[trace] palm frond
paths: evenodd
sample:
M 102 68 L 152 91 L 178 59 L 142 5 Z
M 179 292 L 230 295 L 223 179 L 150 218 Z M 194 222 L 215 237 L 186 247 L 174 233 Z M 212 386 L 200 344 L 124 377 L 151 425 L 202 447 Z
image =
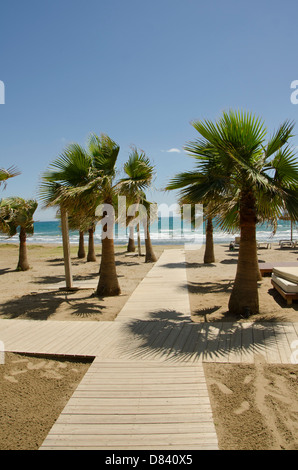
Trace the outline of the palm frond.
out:
M 6 185 L 6 181 L 10 178 L 17 176 L 21 174 L 19 170 L 18 170 L 16 166 L 12 166 L 7 169 L 0 168 L 0 185 L 2 184 Z
M 92 156 L 93 160 L 93 164 L 97 171 L 107 174 L 110 176 L 114 176 L 115 172 L 115 167 L 120 148 L 118 144 L 105 134 L 101 134 L 100 138 L 95 133 L 91 133 L 89 137 L 88 143 L 88 147 L 89 151 Z

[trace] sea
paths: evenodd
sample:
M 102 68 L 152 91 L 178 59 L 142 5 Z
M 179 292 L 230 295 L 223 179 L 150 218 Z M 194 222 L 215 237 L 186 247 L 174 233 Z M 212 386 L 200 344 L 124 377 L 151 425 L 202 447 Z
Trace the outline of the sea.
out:
M 186 243 L 204 243 L 205 235 L 205 223 L 194 229 L 188 223 L 183 223 L 179 217 L 170 217 L 160 217 L 150 225 L 150 236 L 152 244 L 165 245 L 183 245 Z M 59 219 L 50 221 L 36 221 L 34 224 L 34 234 L 27 237 L 27 244 L 62 244 L 62 236 Z M 280 239 L 287 240 L 291 240 L 291 230 L 293 239 L 298 239 L 298 224 L 293 224 L 291 229 L 291 222 L 287 220 L 279 220 L 276 233 L 273 235 L 271 226 L 267 224 L 262 224 L 257 226 L 257 240 L 263 242 L 278 243 Z M 215 243 L 220 244 L 224 244 L 234 240 L 237 233 L 233 234 L 222 231 L 219 227 L 215 225 L 213 238 Z M 115 223 L 114 243 L 118 245 L 125 245 L 128 240 L 128 229 Z M 79 238 L 79 231 L 69 231 L 69 238 L 70 244 L 78 244 Z M 96 228 L 94 237 L 96 245 L 101 243 L 102 226 L 99 223 Z M 8 238 L 4 235 L 0 235 L 0 243 L 14 243 L 18 242 L 18 235 Z M 144 242 L 144 231 L 141 227 L 141 237 L 142 245 Z M 88 238 L 86 233 L 85 237 L 86 243 Z

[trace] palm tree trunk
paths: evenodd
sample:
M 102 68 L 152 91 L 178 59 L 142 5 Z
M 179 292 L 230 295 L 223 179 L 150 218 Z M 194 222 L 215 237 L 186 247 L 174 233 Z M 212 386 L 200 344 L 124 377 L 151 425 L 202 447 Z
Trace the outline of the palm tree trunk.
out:
M 157 259 L 154 253 L 151 241 L 150 234 L 149 225 L 148 221 L 146 222 L 144 222 L 144 231 L 146 235 L 145 240 L 145 251 L 146 249 L 145 258 L 145 263 L 149 262 L 153 262 L 157 261 Z
M 116 271 L 115 259 L 114 246 L 114 242 L 113 238 L 107 238 L 102 239 L 102 256 L 100 270 L 100 275 L 96 293 L 99 296 L 115 296 L 120 294 L 121 292 Z
M 237 269 L 236 275 L 232 292 L 229 301 L 229 312 L 233 315 L 247 317 L 253 314 L 259 313 L 258 283 L 259 277 L 259 270 L 257 254 L 256 235 L 256 218 L 255 201 L 252 193 L 242 194 L 240 205 L 240 242 Z
M 72 271 L 70 251 L 69 236 L 68 219 L 68 215 L 66 210 L 60 205 L 61 221 L 62 239 L 63 243 L 63 247 L 64 265 L 65 271 L 66 289 L 73 289 L 73 282 Z
M 135 252 L 135 248 L 134 233 L 134 226 L 129 226 L 129 238 L 127 250 L 129 252 Z
M 206 242 L 204 258 L 204 263 L 207 264 L 213 263 L 215 260 L 214 250 L 213 235 L 213 225 L 212 218 L 208 216 L 207 220 L 206 231 Z
M 137 236 L 138 250 L 138 254 L 140 257 L 142 253 L 141 252 L 141 247 L 140 232 L 140 225 L 138 222 L 137 227 Z
M 89 234 L 88 247 L 87 262 L 92 262 L 96 261 L 95 247 L 94 244 L 94 232 L 95 230 L 93 226 L 89 228 L 88 232 Z
M 20 239 L 19 248 L 19 258 L 17 268 L 17 270 L 25 271 L 30 269 L 27 257 L 26 233 L 26 232 L 25 228 L 21 227 L 20 230 L 19 241 Z
M 85 258 L 86 255 L 85 251 L 84 242 L 84 231 L 79 231 L 79 241 L 78 254 L 78 258 Z

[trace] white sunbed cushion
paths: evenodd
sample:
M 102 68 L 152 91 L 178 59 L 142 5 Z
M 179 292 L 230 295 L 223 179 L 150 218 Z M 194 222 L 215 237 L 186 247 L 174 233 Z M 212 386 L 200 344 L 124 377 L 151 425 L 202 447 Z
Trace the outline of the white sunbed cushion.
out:
M 272 272 L 278 277 L 289 281 L 294 283 L 298 283 L 298 267 L 275 267 Z
M 289 293 L 298 293 L 298 284 L 279 277 L 272 273 L 272 279 L 275 283 L 281 287 L 284 292 Z

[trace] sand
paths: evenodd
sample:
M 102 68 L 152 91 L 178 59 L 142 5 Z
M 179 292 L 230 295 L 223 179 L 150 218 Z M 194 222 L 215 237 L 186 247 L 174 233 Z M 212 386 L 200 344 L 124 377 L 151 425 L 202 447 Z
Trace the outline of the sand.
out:
M 235 277 L 237 265 L 238 251 L 229 251 L 228 245 L 219 245 L 215 244 L 215 262 L 204 266 L 202 250 L 196 251 L 186 251 L 187 271 L 188 286 L 192 316 L 192 320 L 196 322 L 205 321 L 234 321 L 235 319 L 230 317 L 228 311 L 228 303 L 233 284 Z M 283 298 L 272 286 L 270 275 L 266 275 L 259 284 L 259 302 L 260 314 L 249 317 L 248 321 L 283 321 L 298 322 L 298 301 L 294 301 L 290 307 Z M 258 258 L 259 262 L 298 262 L 298 249 L 280 249 L 278 244 L 274 243 L 270 249 L 258 249 Z
M 1 407 L 0 420 L 0 450 L 38 450 L 56 420 L 88 369 L 91 361 L 80 361 L 76 359 L 70 359 L 38 357 L 5 352 L 5 365 L 0 365 L 0 381 L 1 385 L 0 392 Z
M 297 385 L 298 365 L 265 365 L 261 360 L 255 364 L 204 364 L 220 449 L 225 450 L 287 450 L 298 449 L 298 416 Z M 0 318 L 41 319 L 45 320 L 98 321 L 113 320 L 140 281 L 152 267 L 152 263 L 146 264 L 143 257 L 125 255 L 125 247 L 116 247 L 117 270 L 123 295 L 116 297 L 99 299 L 91 296 L 93 290 L 85 290 L 71 293 L 47 289 L 64 280 L 64 269 L 61 248 L 56 246 L 29 246 L 29 258 L 31 269 L 26 272 L 15 271 L 17 260 L 17 247 L 13 245 L 0 245 L 1 306 Z M 0 429 L 0 450 L 37 450 L 89 366 L 88 362 L 80 360 L 30 356 L 12 353 L 5 353 L 5 364 L 0 365 L 1 400 Z M 229 295 L 236 270 L 237 252 L 229 252 L 227 245 L 215 245 L 216 262 L 209 266 L 203 264 L 203 250 L 186 253 L 189 294 L 193 321 L 229 321 L 227 309 Z M 253 321 L 298 321 L 298 301 L 289 306 L 272 288 L 268 276 L 259 285 L 260 313 Z M 99 262 L 91 263 L 76 258 L 76 247 L 72 247 L 72 260 L 74 279 L 97 280 L 100 260 L 100 249 L 97 249 Z M 263 261 L 297 261 L 297 249 L 280 250 L 277 245 L 270 250 L 259 250 L 259 259 Z M 154 247 L 158 257 L 164 247 Z
M 298 450 L 298 404 L 297 397 L 298 387 L 297 383 L 298 365 L 276 365 L 264 364 L 261 359 L 254 364 L 225 364 L 205 363 L 204 367 L 218 440 L 220 449 L 225 450 Z
M 56 285 L 66 280 L 61 247 L 48 245 L 42 246 L 28 245 L 28 256 L 31 270 L 23 272 L 15 270 L 18 258 L 18 249 L 16 245 L 7 245 L 0 245 L 1 304 L 0 311 L 0 318 L 14 318 L 38 320 L 56 320 L 112 321 L 116 316 L 138 284 L 151 268 L 153 264 L 144 262 L 144 256 L 127 256 L 126 247 L 116 246 L 116 266 L 122 295 L 115 297 L 98 298 L 91 297 L 96 288 L 71 292 L 59 291 Z M 96 287 L 99 277 L 100 257 L 101 247 L 96 248 L 97 262 L 88 262 L 84 259 L 77 259 L 77 246 L 71 246 L 72 264 L 72 270 L 74 282 L 86 281 L 93 282 Z M 158 258 L 163 251 L 163 247 L 156 247 L 155 253 Z

